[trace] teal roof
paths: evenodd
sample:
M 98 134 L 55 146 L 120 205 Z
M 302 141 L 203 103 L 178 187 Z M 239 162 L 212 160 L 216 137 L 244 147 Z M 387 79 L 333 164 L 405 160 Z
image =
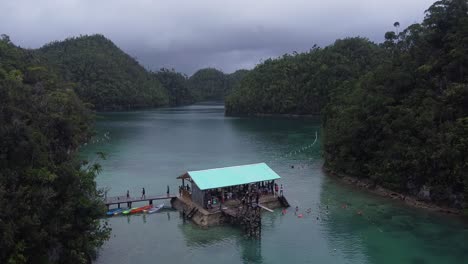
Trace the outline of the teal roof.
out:
M 190 177 L 196 184 L 200 190 L 210 189 L 244 184 L 278 179 L 281 177 L 264 163 L 259 163 L 255 164 L 237 166 L 194 171 L 189 171 L 187 172 Z

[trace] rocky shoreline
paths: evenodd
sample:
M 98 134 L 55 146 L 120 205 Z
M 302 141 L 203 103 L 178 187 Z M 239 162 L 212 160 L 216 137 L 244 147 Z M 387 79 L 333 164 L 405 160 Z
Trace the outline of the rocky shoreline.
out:
M 421 200 L 414 196 L 400 193 L 387 189 L 381 186 L 377 185 L 369 179 L 361 179 L 353 177 L 346 175 L 341 175 L 334 172 L 327 168 L 323 167 L 324 172 L 328 175 L 346 184 L 354 186 L 359 188 L 364 189 L 374 194 L 381 196 L 390 198 L 394 200 L 398 200 L 410 206 L 414 207 L 442 213 L 447 214 L 458 215 L 462 215 L 463 211 L 459 209 L 437 205 L 436 204 Z

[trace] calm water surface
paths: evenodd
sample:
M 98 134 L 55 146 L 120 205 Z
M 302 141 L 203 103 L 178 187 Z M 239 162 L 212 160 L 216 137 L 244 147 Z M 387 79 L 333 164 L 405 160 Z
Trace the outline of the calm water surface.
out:
M 175 193 L 180 183 L 175 178 L 186 171 L 261 162 L 266 162 L 282 177 L 281 181 L 285 187 L 285 194 L 292 206 L 298 206 L 305 217 L 297 218 L 291 209 L 283 216 L 279 210 L 262 215 L 263 231 L 261 240 L 253 241 L 246 239 L 240 230 L 228 226 L 203 229 L 182 220 L 177 211 L 166 211 L 148 216 L 140 215 L 110 218 L 109 222 L 113 228 L 111 238 L 101 250 L 97 263 L 253 263 L 406 263 L 410 264 L 449 263 L 468 263 L 468 225 L 459 219 L 406 207 L 400 204 L 353 189 L 325 176 L 321 170 L 320 145 L 320 125 L 317 121 L 305 120 L 228 118 L 223 116 L 223 105 L 197 105 L 185 107 L 134 112 L 106 113 L 98 117 L 96 142 L 88 145 L 82 155 L 93 161 L 95 151 L 105 151 L 108 155 L 107 160 L 99 162 L 103 165 L 103 173 L 97 177 L 98 186 L 109 189 L 108 195 L 125 195 L 127 188 L 131 195 L 140 195 L 143 186 L 149 194 L 165 194 L 167 184 Z M 307 148 L 315 141 L 315 132 L 318 132 L 319 143 Z M 341 208 L 343 203 L 350 204 L 346 209 Z M 313 209 L 311 214 L 306 213 L 307 208 Z M 363 211 L 363 216 L 356 215 L 359 210 Z

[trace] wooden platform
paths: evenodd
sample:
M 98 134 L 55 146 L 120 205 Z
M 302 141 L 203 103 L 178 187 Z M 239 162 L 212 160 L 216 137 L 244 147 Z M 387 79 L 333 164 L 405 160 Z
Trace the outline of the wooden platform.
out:
M 147 195 L 144 197 L 131 197 L 127 198 L 126 196 L 122 196 L 106 197 L 108 198 L 104 200 L 105 205 L 109 207 L 111 205 L 118 205 L 119 209 L 120 208 L 120 204 L 124 203 L 128 203 L 128 207 L 131 207 L 131 203 L 136 202 L 148 201 L 150 205 L 155 200 L 160 200 L 171 199 L 176 197 L 178 196 L 174 194 L 170 194 L 168 195 Z

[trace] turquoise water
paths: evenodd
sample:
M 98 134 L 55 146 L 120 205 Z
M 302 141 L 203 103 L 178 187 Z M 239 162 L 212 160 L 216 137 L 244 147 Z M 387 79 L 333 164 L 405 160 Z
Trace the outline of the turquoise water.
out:
M 104 172 L 97 177 L 98 187 L 108 188 L 108 195 L 125 195 L 127 189 L 131 195 L 140 195 L 141 188 L 145 187 L 147 194 L 165 194 L 167 184 L 174 193 L 180 183 L 175 178 L 186 171 L 261 162 L 266 162 L 281 176 L 287 198 L 293 207 L 298 206 L 303 218 L 296 217 L 291 207 L 284 216 L 279 209 L 272 213 L 264 213 L 262 217 L 263 228 L 261 240 L 255 241 L 246 239 L 240 230 L 227 226 L 203 229 L 181 219 L 178 212 L 168 210 L 156 214 L 115 217 L 108 220 L 113 229 L 111 237 L 101 250 L 96 263 L 314 263 L 406 263 L 410 264 L 437 263 L 468 263 L 468 225 L 460 219 L 407 207 L 396 202 L 353 189 L 325 176 L 321 169 L 322 161 L 320 155 L 320 126 L 318 121 L 295 119 L 276 119 L 230 118 L 224 117 L 222 105 L 197 105 L 185 107 L 134 112 L 107 113 L 99 116 L 97 123 L 97 134 L 94 142 L 85 147 L 82 155 L 93 161 L 95 151 L 105 151 L 108 155 L 107 159 L 101 162 Z M 319 142 L 308 148 L 315 141 L 315 132 L 318 132 Z M 304 212 L 309 208 L 313 209 L 311 215 Z M 363 216 L 358 215 L 356 211 L 363 211 Z M 347 208 L 341 208 L 344 203 L 348 204 Z

